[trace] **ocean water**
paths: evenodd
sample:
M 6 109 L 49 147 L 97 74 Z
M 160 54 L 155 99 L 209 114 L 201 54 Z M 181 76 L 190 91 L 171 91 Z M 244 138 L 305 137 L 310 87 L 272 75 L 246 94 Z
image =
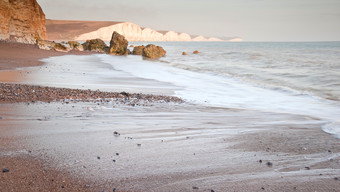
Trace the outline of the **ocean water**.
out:
M 157 60 L 146 60 L 138 56 L 117 57 L 108 55 L 97 55 L 102 61 L 110 65 L 115 69 L 141 78 L 155 80 L 172 84 L 180 88 L 174 94 L 193 103 L 211 106 L 254 110 L 301 115 L 319 119 L 324 122 L 323 130 L 340 138 L 340 42 L 291 42 L 265 43 L 255 42 L 251 43 L 245 42 L 232 43 L 228 42 L 160 42 L 155 44 L 162 46 L 167 52 L 167 56 Z M 147 42 L 132 42 L 133 45 L 148 44 Z M 193 54 L 194 50 L 199 50 L 200 54 Z M 181 55 L 185 51 L 189 55 Z

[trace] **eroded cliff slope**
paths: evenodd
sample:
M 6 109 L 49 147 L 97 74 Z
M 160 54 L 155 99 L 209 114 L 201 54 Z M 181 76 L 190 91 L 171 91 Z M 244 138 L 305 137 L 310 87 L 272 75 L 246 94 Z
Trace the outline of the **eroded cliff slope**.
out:
M 46 33 L 45 22 L 45 15 L 40 6 L 36 0 L 0 0 L 0 40 L 7 40 L 24 43 L 32 44 L 36 43 L 36 39 L 47 39 Z

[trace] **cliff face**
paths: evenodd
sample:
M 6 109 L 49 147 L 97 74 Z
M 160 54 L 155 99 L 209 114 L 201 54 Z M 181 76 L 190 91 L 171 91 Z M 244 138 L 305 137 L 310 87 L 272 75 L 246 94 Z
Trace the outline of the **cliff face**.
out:
M 44 13 L 39 5 L 36 0 L 0 0 L 0 40 L 7 40 L 24 43 L 34 44 L 36 41 L 36 39 L 46 39 L 45 17 Z
M 129 41 L 222 41 L 216 38 L 207 39 L 200 35 L 199 38 L 191 38 L 190 34 L 182 33 L 178 33 L 173 31 L 169 31 L 162 33 L 152 29 L 148 28 L 143 28 L 133 23 L 125 22 L 121 23 L 105 27 L 100 28 L 94 31 L 82 34 L 77 37 L 76 36 L 76 40 L 85 40 L 89 39 L 98 38 L 102 39 L 105 41 L 109 41 L 111 38 L 112 32 L 115 31 L 124 36 Z

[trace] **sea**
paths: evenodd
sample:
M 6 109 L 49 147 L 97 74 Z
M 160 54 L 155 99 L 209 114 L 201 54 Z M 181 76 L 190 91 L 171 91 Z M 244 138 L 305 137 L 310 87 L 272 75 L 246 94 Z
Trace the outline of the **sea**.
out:
M 340 139 L 340 42 L 152 42 L 154 44 L 161 46 L 167 51 L 166 56 L 156 60 L 144 59 L 140 56 L 130 55 L 125 57 L 106 55 L 97 55 L 103 62 L 118 70 L 140 78 L 154 80 L 172 84 L 180 88 L 173 94 L 187 101 L 206 106 L 263 111 L 268 112 L 293 114 L 306 116 L 324 121 L 322 129 Z M 146 45 L 150 42 L 130 42 L 131 46 Z M 181 55 L 184 51 L 188 55 Z M 199 54 L 193 54 L 197 50 Z

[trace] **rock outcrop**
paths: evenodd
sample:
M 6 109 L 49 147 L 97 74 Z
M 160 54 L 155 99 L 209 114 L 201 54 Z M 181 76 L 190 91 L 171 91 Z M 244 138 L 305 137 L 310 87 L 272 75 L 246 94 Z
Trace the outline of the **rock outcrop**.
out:
M 36 43 L 36 40 L 46 39 L 45 17 L 44 13 L 39 5 L 36 0 L 0 0 L 0 40 L 7 40 L 24 43 L 32 44 Z
M 85 51 L 86 50 L 97 52 L 104 53 L 108 53 L 110 48 L 109 48 L 103 40 L 99 39 L 91 39 L 93 40 L 88 40 L 84 43 L 82 45 Z
M 68 41 L 67 43 L 70 47 L 72 50 L 80 51 L 84 51 L 83 45 L 76 41 Z
M 127 49 L 128 43 L 124 36 L 120 35 L 118 32 L 114 31 L 111 38 L 110 43 L 110 47 L 109 54 L 118 55 L 127 55 L 128 53 Z
M 143 51 L 145 47 L 144 45 L 140 45 L 142 46 L 138 46 L 134 47 L 133 52 L 132 50 L 132 55 L 143 55 Z
M 143 56 L 148 58 L 155 59 L 162 57 L 164 57 L 166 54 L 166 52 L 162 47 L 151 44 L 147 45 L 143 50 L 143 54 L 142 54 Z

